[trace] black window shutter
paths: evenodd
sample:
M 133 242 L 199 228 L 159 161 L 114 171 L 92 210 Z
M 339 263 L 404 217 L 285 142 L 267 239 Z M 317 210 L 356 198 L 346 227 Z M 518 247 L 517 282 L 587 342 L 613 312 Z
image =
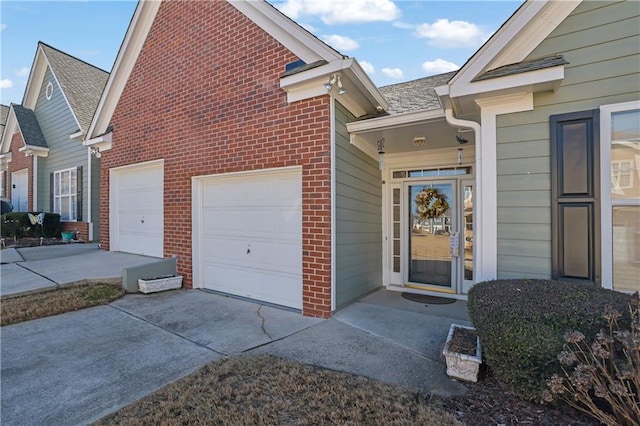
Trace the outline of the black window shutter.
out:
M 552 206 L 551 210 L 552 238 L 552 273 L 554 278 L 596 284 L 600 284 L 600 216 L 599 189 L 600 185 L 599 166 L 599 110 L 587 111 L 550 116 L 551 168 L 551 184 Z
M 50 174 L 50 189 L 49 193 L 50 197 L 50 204 L 49 208 L 51 213 L 55 213 L 54 210 L 54 174 L 52 171 Z
M 76 183 L 77 189 L 77 218 L 76 216 L 77 221 L 82 221 L 82 198 L 83 188 L 82 184 L 83 180 L 83 166 L 78 166 L 77 169 L 77 185 Z

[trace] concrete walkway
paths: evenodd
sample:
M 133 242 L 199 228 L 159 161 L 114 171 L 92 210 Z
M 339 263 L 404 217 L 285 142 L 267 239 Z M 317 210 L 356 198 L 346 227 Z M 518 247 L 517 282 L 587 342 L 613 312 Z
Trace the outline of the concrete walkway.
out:
M 104 278 L 116 278 L 121 276 L 123 268 L 148 263 L 158 259 L 150 257 L 100 250 L 97 244 L 91 243 L 77 243 L 72 244 L 0 250 L 0 255 L 2 263 L 0 267 L 0 296 L 16 294 L 52 287 L 85 279 Z
M 447 377 L 440 351 L 451 323 L 468 324 L 465 303 L 460 301 L 446 305 L 428 305 L 404 300 L 399 293 L 380 290 L 345 308 L 328 320 L 303 317 L 298 313 L 198 290 L 179 290 L 148 295 L 130 294 L 108 305 L 2 327 L 0 335 L 0 423 L 10 425 L 70 425 L 90 423 L 133 402 L 212 361 L 240 354 L 270 354 L 299 362 L 338 370 L 445 396 L 465 393 L 463 385 Z M 147 262 L 153 258 L 100 251 L 89 246 L 56 250 L 17 250 L 23 260 L 2 265 L 2 292 L 38 288 L 38 282 L 30 283 L 26 271 L 47 281 L 46 287 L 86 278 L 97 278 L 118 275 L 123 267 Z

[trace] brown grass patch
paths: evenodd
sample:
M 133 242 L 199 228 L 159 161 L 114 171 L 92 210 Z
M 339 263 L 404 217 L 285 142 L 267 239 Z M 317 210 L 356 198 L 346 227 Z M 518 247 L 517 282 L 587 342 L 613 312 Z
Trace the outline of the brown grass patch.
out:
M 83 281 L 82 282 L 16 296 L 5 296 L 0 299 L 0 322 L 2 326 L 8 325 L 86 308 L 99 305 L 107 304 L 123 296 L 125 292 L 120 283 Z
M 461 425 L 454 417 L 430 405 L 415 391 L 379 382 L 366 378 L 296 363 L 269 356 L 246 357 L 242 356 L 215 362 L 100 420 L 99 425 L 123 424 L 134 425 L 161 424 L 165 425 L 190 424 L 255 425 L 280 424 L 311 425 L 358 424 L 431 425 Z

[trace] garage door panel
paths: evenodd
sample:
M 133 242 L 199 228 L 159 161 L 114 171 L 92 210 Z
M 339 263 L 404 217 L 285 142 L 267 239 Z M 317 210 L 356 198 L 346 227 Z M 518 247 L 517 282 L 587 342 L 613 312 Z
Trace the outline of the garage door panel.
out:
M 116 201 L 117 207 L 115 208 L 117 216 L 116 225 L 117 244 L 116 249 L 120 251 L 159 257 L 163 257 L 163 166 L 159 164 L 152 166 L 147 165 L 121 170 L 116 170 L 117 176 Z
M 227 265 L 206 264 L 204 270 L 205 275 L 211 278 L 209 284 L 211 288 L 222 292 L 263 301 L 270 303 L 292 307 L 298 309 L 302 308 L 301 292 L 293 291 L 290 290 L 299 285 L 299 279 L 297 276 L 285 277 L 281 275 L 270 275 L 268 271 L 248 270 L 244 268 L 238 268 Z M 265 285 L 266 282 L 273 283 L 269 285 Z
M 302 303 L 302 198 L 301 173 L 299 169 L 294 171 L 290 169 L 282 172 L 251 173 L 244 175 L 219 177 L 201 181 L 200 192 L 202 199 L 200 204 L 201 242 L 202 256 L 197 258 L 203 263 L 200 267 L 204 287 L 215 290 L 301 309 Z

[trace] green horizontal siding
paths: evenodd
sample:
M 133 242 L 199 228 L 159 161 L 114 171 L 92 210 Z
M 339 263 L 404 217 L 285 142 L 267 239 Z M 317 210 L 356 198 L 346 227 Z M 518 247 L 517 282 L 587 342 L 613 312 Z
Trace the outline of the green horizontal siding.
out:
M 557 114 L 595 109 L 603 105 L 640 99 L 639 47 L 640 9 L 636 1 L 604 2 L 584 1 L 526 59 L 533 59 L 554 54 L 562 54 L 569 64 L 565 65 L 565 77 L 557 91 L 534 94 L 534 110 L 500 116 L 497 120 L 498 278 L 547 278 L 551 276 L 550 152 L 549 137 L 549 116 Z
M 377 162 L 350 144 L 345 124 L 355 119 L 341 104 L 336 103 L 336 117 L 335 121 L 336 143 L 335 177 L 336 181 L 336 253 L 336 306 L 341 307 L 361 297 L 382 285 L 382 267 L 381 178 Z

